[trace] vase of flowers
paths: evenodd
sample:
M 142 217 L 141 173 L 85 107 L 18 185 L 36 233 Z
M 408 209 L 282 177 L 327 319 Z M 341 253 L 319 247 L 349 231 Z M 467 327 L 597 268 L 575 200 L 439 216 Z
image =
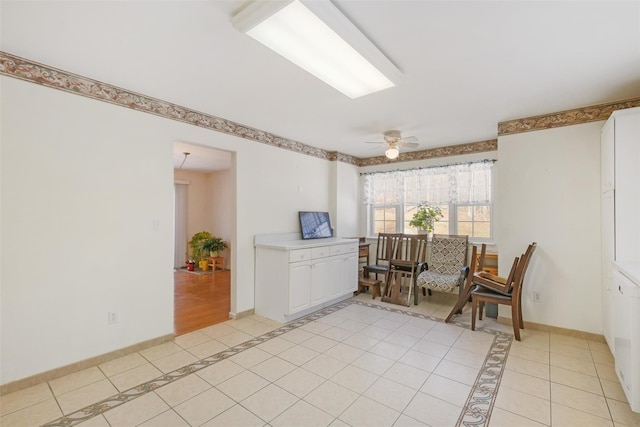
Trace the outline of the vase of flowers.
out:
M 443 217 L 440 207 L 434 205 L 420 204 L 415 212 L 409 225 L 416 228 L 419 234 L 424 233 L 432 233 L 434 228 L 434 223 Z

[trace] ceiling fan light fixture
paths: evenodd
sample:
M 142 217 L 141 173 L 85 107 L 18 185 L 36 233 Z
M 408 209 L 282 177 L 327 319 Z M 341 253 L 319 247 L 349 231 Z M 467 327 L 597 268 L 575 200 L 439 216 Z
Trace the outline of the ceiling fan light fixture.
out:
M 390 159 L 392 160 L 397 158 L 399 155 L 399 151 L 393 144 L 390 148 L 385 151 L 385 156 Z
M 352 99 L 395 86 L 394 80 L 398 80 L 401 74 L 392 62 L 345 16 L 328 0 L 289 0 L 285 1 L 254 1 L 243 8 L 231 19 L 232 25 L 274 51 Z

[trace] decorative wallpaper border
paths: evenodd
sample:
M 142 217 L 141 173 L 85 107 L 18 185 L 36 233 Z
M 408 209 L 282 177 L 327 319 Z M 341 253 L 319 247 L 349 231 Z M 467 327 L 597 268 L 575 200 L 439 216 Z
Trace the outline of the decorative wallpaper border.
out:
M 636 107 L 640 107 L 640 98 L 632 98 L 632 99 L 607 103 L 563 111 L 554 113 L 518 119 L 498 123 L 498 136 L 503 136 L 513 134 L 565 126 L 581 124 L 608 119 L 612 112 L 618 110 Z
M 385 163 L 379 160 L 356 157 L 334 151 L 328 151 L 218 117 L 165 101 L 55 68 L 0 51 L 0 74 L 36 84 L 143 112 L 236 136 L 253 141 L 331 161 L 338 161 L 356 166 Z M 491 151 L 484 148 L 484 142 L 472 144 L 463 144 L 466 148 L 462 150 L 455 148 L 460 146 L 447 147 L 401 154 L 397 162 L 423 159 L 448 155 L 467 154 L 473 152 Z M 436 151 L 442 153 L 452 153 L 433 155 Z
M 441 157 L 454 156 L 491 151 L 496 151 L 498 146 L 497 138 L 490 140 L 450 146 L 441 147 L 413 152 L 400 153 L 399 157 L 395 160 L 391 160 L 383 156 L 359 159 L 357 166 L 370 166 L 393 163 L 429 159 Z
M 147 113 L 224 133 L 230 134 L 250 140 L 328 160 L 340 158 L 349 163 L 356 162 L 345 155 L 337 155 L 330 152 L 237 123 L 218 117 L 197 111 L 175 104 L 137 93 L 88 78 L 31 61 L 0 51 L 0 74 L 48 87 Z
M 201 127 L 303 154 L 330 161 L 338 161 L 360 167 L 485 152 L 497 150 L 497 140 L 495 139 L 404 153 L 394 160 L 390 160 L 383 156 L 359 158 L 335 151 L 328 151 L 221 118 L 95 80 L 38 63 L 0 51 L 0 74 L 36 84 L 143 112 Z M 613 111 L 640 106 L 640 97 L 627 100 L 607 103 L 543 115 L 500 122 L 498 126 L 498 136 L 502 136 L 519 133 L 585 123 L 607 119 Z

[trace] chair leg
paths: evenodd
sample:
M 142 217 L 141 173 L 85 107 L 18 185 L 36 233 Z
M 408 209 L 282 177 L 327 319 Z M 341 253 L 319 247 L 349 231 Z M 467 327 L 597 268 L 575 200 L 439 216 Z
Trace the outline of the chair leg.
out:
M 484 308 L 484 301 L 480 301 L 479 304 L 479 310 L 478 319 L 481 320 L 482 320 Z
M 519 321 L 519 325 L 520 329 L 524 329 L 523 317 L 522 313 L 521 300 L 521 294 L 519 294 L 518 297 L 518 303 Z
M 432 291 L 431 289 L 427 289 L 427 292 L 429 296 L 432 296 Z
M 476 297 L 472 297 L 472 304 L 471 302 L 472 308 L 471 328 L 472 331 L 475 331 L 475 320 L 476 316 L 477 306 L 478 301 L 477 301 Z
M 521 341 L 520 332 L 520 324 L 521 320 L 520 320 L 518 312 L 519 312 L 517 301 L 512 301 L 511 305 L 512 311 L 512 321 L 514 332 L 515 339 L 518 341 Z

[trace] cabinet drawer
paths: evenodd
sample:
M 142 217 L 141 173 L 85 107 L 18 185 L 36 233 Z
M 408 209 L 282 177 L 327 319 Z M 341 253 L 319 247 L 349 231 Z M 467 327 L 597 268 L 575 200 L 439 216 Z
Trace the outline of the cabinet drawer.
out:
M 290 263 L 303 261 L 309 260 L 311 259 L 312 251 L 311 249 L 298 249 L 294 250 L 289 251 L 289 261 Z
M 311 249 L 312 253 L 311 255 L 313 259 L 315 259 L 327 257 L 331 255 L 330 247 L 326 246 L 322 246 L 324 247 L 316 247 Z
M 337 255 L 351 253 L 356 253 L 358 249 L 357 248 L 358 245 L 355 242 L 354 244 L 338 245 L 331 246 L 331 255 Z

